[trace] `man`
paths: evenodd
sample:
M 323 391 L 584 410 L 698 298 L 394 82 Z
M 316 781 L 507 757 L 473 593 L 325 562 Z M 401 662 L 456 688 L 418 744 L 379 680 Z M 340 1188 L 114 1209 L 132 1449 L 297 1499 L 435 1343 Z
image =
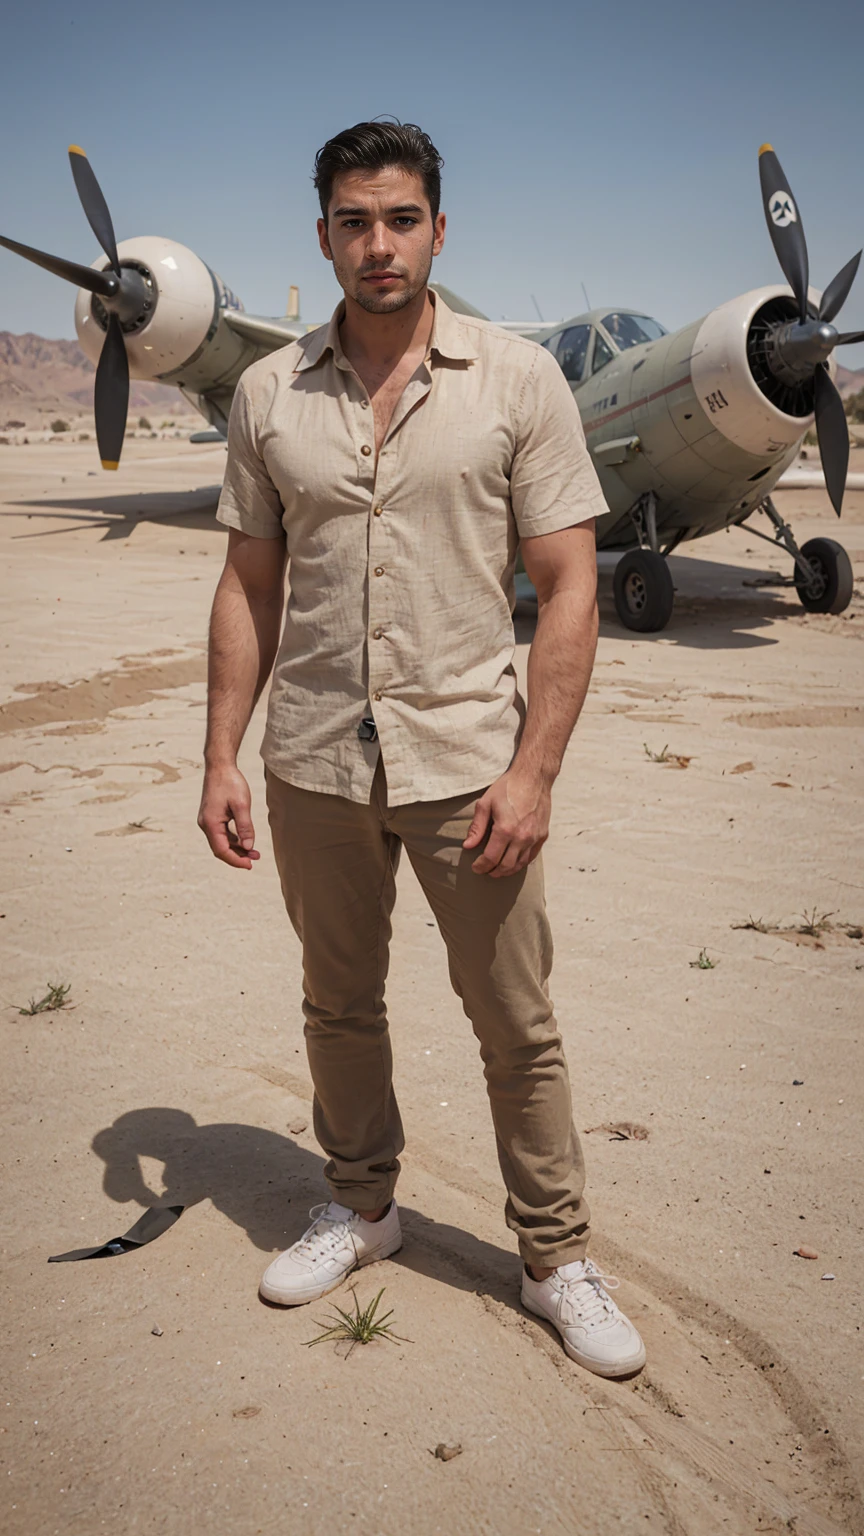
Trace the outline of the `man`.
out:
M 572 394 L 551 356 L 533 343 L 454 314 L 426 285 L 444 239 L 439 156 L 427 135 L 413 125 L 360 123 L 330 140 L 316 156 L 320 245 L 345 294 L 330 323 L 249 368 L 239 383 L 230 422 L 226 478 L 218 516 L 230 528 L 227 559 L 213 605 L 204 793 L 199 820 L 216 857 L 247 870 L 256 859 L 249 787 L 235 760 L 256 699 L 273 669 L 263 753 L 273 845 L 288 914 L 303 944 L 305 1035 L 314 1090 L 314 1123 L 331 1195 L 301 1239 L 267 1267 L 261 1295 L 284 1305 L 317 1300 L 358 1266 L 391 1255 L 402 1245 L 394 1191 L 404 1139 L 394 1092 L 384 992 L 397 861 L 404 845 L 446 943 L 452 982 L 479 1039 L 507 1199 L 506 1220 L 519 1239 L 523 1305 L 558 1327 L 569 1355 L 601 1376 L 629 1375 L 645 1363 L 643 1341 L 614 1304 L 587 1253 L 588 1218 L 566 1066 L 547 988 L 552 953 L 539 854 L 549 830 L 551 789 L 587 690 L 596 642 L 594 516 L 604 508 Z M 513 580 L 518 542 L 538 596 L 538 623 L 529 656 L 527 714 L 514 677 Z M 290 594 L 282 625 L 285 558 L 290 561 Z

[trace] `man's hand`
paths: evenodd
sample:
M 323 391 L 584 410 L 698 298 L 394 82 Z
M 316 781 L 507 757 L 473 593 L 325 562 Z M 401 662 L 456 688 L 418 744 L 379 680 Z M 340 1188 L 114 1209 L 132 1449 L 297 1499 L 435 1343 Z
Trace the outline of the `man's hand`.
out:
M 488 841 L 483 852 L 471 865 L 476 874 L 489 874 L 493 878 L 507 877 L 521 871 L 536 858 L 548 837 L 551 808 L 551 790 L 542 780 L 511 768 L 489 788 L 477 803 L 470 829 L 462 847 L 468 850 L 477 847 L 489 831 Z
M 225 765 L 206 769 L 201 805 L 198 817 L 198 825 L 205 834 L 214 856 L 234 868 L 252 869 L 252 862 L 261 858 L 254 846 L 254 829 L 251 817 L 251 796 L 248 782 L 236 766 Z

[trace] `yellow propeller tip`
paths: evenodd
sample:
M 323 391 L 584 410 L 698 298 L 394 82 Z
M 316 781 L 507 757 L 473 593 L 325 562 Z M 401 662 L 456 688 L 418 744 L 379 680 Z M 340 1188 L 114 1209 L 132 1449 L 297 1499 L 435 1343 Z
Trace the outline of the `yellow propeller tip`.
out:
M 117 471 L 119 467 L 119 461 L 112 461 L 102 460 L 101 462 L 103 470 L 110 471 Z
M 760 156 L 767 152 L 773 152 L 773 146 L 769 143 L 764 143 L 760 148 L 758 152 Z
M 74 144 L 70 144 L 67 151 L 71 154 L 76 154 L 86 159 L 86 154 L 83 148 Z

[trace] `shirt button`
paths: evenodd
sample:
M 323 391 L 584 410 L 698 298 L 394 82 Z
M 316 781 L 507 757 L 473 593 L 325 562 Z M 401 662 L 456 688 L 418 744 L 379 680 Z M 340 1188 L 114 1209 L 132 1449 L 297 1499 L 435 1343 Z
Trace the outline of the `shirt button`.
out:
M 383 513 L 383 508 L 379 506 L 374 509 L 374 515 L 379 518 Z
M 361 402 L 361 406 L 364 410 L 368 408 L 368 401 L 364 399 Z
M 375 576 L 379 577 L 383 575 L 385 571 L 385 567 L 379 566 L 375 568 Z
M 373 701 L 380 702 L 382 698 L 381 692 L 375 692 L 373 695 Z
M 372 450 L 368 444 L 364 444 L 361 448 L 361 453 L 367 457 L 371 454 Z
M 378 639 L 383 638 L 383 632 L 380 628 L 373 631 L 373 638 Z

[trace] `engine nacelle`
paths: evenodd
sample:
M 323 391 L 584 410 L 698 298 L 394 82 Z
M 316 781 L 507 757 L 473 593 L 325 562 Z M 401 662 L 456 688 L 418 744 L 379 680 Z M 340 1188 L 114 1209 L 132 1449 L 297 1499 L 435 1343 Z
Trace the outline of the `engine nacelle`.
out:
M 131 377 L 144 380 L 165 379 L 193 363 L 216 333 L 221 312 L 228 308 L 242 310 L 242 305 L 218 277 L 189 247 L 161 237 L 145 236 L 122 241 L 117 245 L 121 266 L 135 269 L 142 278 L 141 291 L 144 296 L 140 311 L 122 323 Z M 98 362 L 105 334 L 105 312 L 98 297 L 79 288 L 75 308 L 75 324 L 81 347 L 94 364 Z M 103 256 L 91 264 L 95 269 L 106 270 L 110 265 Z
M 691 352 L 691 376 L 695 394 L 712 427 L 743 450 L 758 457 L 773 457 L 795 444 L 813 424 L 812 398 L 802 392 L 796 397 L 776 385 L 760 361 L 760 332 L 779 320 L 788 305 L 790 320 L 796 313 L 790 289 L 776 285 L 757 289 L 732 299 L 706 315 L 699 329 Z M 817 308 L 821 293 L 810 289 L 810 300 Z M 837 370 L 833 358 L 829 365 L 833 377 Z

